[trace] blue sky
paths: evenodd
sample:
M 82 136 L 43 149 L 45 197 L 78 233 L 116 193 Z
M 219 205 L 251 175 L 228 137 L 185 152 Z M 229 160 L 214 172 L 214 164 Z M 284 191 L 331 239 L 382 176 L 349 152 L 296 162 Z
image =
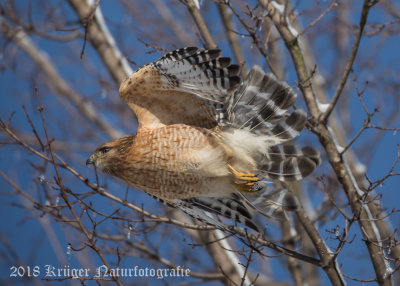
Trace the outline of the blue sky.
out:
M 3 102 L 0 106 L 0 119 L 6 123 L 12 116 L 11 127 L 27 137 L 33 135 L 21 105 L 25 106 L 43 141 L 44 136 L 34 88 L 37 87 L 42 103 L 50 137 L 72 149 L 59 152 L 63 159 L 91 181 L 95 180 L 93 170 L 83 165 L 86 159 L 97 146 L 110 138 L 81 116 L 70 103 L 62 99 L 49 87 L 43 74 L 32 61 L 30 57 L 1 35 L 0 40 L 4 50 L 0 52 L 1 65 L 7 67 L 0 70 L 0 83 Z M 67 255 L 67 244 L 75 240 L 67 228 L 63 228 L 48 215 L 38 219 L 39 213 L 24 197 L 16 195 L 9 183 L 0 177 L 0 238 L 4 237 L 10 248 L 0 243 L 0 281 L 6 282 L 11 272 L 10 267 L 22 265 L 30 266 L 51 264 L 60 266 L 64 263 L 77 268 L 80 264 L 74 255 Z M 134 133 L 137 121 L 128 109 L 118 98 L 118 87 L 108 73 L 101 60 L 88 42 L 83 59 L 79 58 L 83 41 L 81 37 L 69 42 L 55 42 L 33 34 L 32 41 L 54 64 L 57 70 L 73 89 L 93 104 L 102 115 L 123 134 Z M 378 35 L 363 38 L 354 69 L 357 84 L 361 87 L 368 81 L 368 86 L 363 97 L 369 111 L 379 106 L 379 111 L 371 121 L 375 125 L 398 128 L 399 91 L 398 86 L 400 75 L 399 36 L 388 34 L 384 36 Z M 140 40 L 168 50 L 186 45 L 179 40 L 168 27 L 160 27 L 160 16 L 145 0 L 134 3 L 141 6 L 130 9 L 113 1 L 101 1 L 101 7 L 110 30 L 123 54 L 141 66 L 158 58 L 162 53 L 147 53 L 152 50 L 143 45 Z M 0 144 L 0 170 L 30 194 L 45 202 L 45 194 L 50 192 L 53 199 L 57 199 L 57 190 L 51 188 L 52 184 L 40 183 L 38 178 L 42 175 L 50 182 L 54 177 L 53 167 L 48 166 L 22 147 L 10 144 Z M 397 154 L 397 145 L 400 141 L 398 132 L 389 131 L 384 133 L 372 129 L 366 131 L 354 144 L 352 150 L 357 156 L 359 162 L 366 165 L 368 178 L 376 180 L 387 174 Z M 339 79 L 334 69 L 338 60 L 331 24 L 335 22 L 335 13 L 329 13 L 306 33 L 315 51 L 314 57 L 317 70 L 328 81 L 324 87 L 329 98 L 333 94 Z M 365 245 L 361 240 L 359 227 L 354 225 L 349 236 L 357 235 L 354 242 L 346 246 L 339 256 L 339 262 L 348 275 L 364 279 L 373 278 L 373 271 Z M 358 99 L 351 76 L 343 97 L 349 103 L 335 113 L 348 131 L 347 143 L 363 125 L 366 115 Z M 189 258 L 195 256 L 198 261 L 204 264 L 208 257 L 201 248 L 192 248 L 183 241 L 191 238 L 179 229 L 168 238 L 155 234 L 148 234 L 155 245 L 162 239 L 167 239 L 168 243 L 159 253 L 180 263 L 187 261 L 187 257 L 172 257 L 170 251 L 183 246 Z M 226 56 L 232 56 L 216 7 L 212 2 L 203 1 L 201 10 L 218 45 Z M 400 177 L 392 177 L 375 191 L 382 196 L 381 201 L 388 211 L 398 208 Z M 55 9 L 49 20 L 65 19 L 65 28 L 79 27 L 75 13 L 65 1 L 54 1 Z M 303 11 L 300 17 L 301 24 L 305 26 L 318 16 L 318 4 L 324 10 L 329 5 L 329 1 L 299 1 L 298 11 Z M 267 70 L 266 65 L 248 37 L 240 38 L 248 66 L 259 64 Z M 158 203 L 144 194 L 130 188 L 128 194 L 129 199 L 159 214 L 165 213 Z M 31 20 L 41 28 L 48 19 L 50 10 L 41 6 L 47 1 L 31 1 Z M 166 1 L 177 20 L 187 19 L 189 25 L 184 27 L 191 36 L 196 30 L 186 10 L 176 1 Z M 326 231 L 345 223 L 339 215 L 320 225 L 318 230 L 329 246 L 333 247 L 337 244 Z M 126 186 L 121 182 L 101 174 L 99 181 L 120 198 L 125 196 Z M 314 208 L 318 208 L 326 195 L 313 184 L 309 182 L 304 185 L 304 190 L 309 194 Z M 369 24 L 381 24 L 393 20 L 384 8 L 378 5 L 370 14 Z M 286 49 L 282 46 L 285 68 L 285 78 L 292 87 L 296 84 L 296 77 Z M 70 173 L 63 171 L 64 183 L 78 194 L 89 190 L 77 180 Z M 273 258 L 268 265 L 279 281 L 291 281 L 286 270 Z M 100 210 L 111 213 L 116 207 L 102 196 L 92 196 L 90 201 Z M 356 1 L 351 6 L 348 19 L 351 25 L 358 24 L 361 1 Z M 124 265 L 138 265 L 142 267 L 160 267 L 138 256 L 123 261 Z M 331 176 L 331 170 L 322 151 L 324 162 L 313 176 Z M 26 1 L 15 1 L 16 7 L 24 21 L 28 21 Z M 301 141 L 311 142 L 321 148 L 315 136 L 306 131 Z M 399 228 L 399 216 L 396 212 L 390 217 L 393 228 Z M 79 254 L 93 257 L 95 266 L 101 264 L 88 248 Z M 49 29 L 50 34 L 61 36 L 72 32 Z M 270 230 L 273 237 L 279 237 L 279 231 L 272 222 Z M 102 231 L 116 230 L 119 226 L 109 223 Z M 345 55 L 349 53 L 354 36 L 350 35 Z M 337 199 L 346 202 L 343 191 L 339 188 Z M 303 99 L 298 89 L 299 96 L 296 105 L 304 107 Z M 12 249 L 21 261 L 17 261 L 5 248 Z M 1 142 L 10 142 L 9 138 L 2 133 L 0 137 Z M 325 286 L 328 282 L 326 275 L 321 272 L 320 276 Z M 23 280 L 16 278 L 11 282 L 22 285 Z M 348 110 L 350 119 L 346 120 L 343 110 Z M 193 43 L 200 45 L 197 36 L 193 36 Z M 169 281 L 172 285 L 183 281 L 177 279 Z M 151 280 L 150 284 L 162 284 L 160 280 Z M 123 209 L 126 215 L 130 215 L 129 209 Z M 126 228 L 118 230 L 123 234 L 127 232 Z M 162 30 L 163 38 L 156 35 Z M 196 272 L 196 264 L 189 264 L 193 268 Z M 33 146 L 39 146 L 31 140 Z M 52 226 L 46 228 L 46 222 Z M 53 234 L 56 239 L 49 239 Z

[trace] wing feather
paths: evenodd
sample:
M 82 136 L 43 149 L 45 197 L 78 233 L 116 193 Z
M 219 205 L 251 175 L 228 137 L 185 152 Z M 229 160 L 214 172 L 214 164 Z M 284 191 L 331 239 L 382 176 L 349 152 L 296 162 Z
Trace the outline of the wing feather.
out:
M 221 57 L 221 51 L 217 49 L 209 50 L 203 50 L 193 47 L 188 47 L 170 52 L 156 61 L 143 67 L 133 74 L 122 83 L 120 89 L 120 97 L 131 108 L 138 118 L 140 127 L 154 128 L 172 124 L 186 124 L 199 127 L 210 128 L 217 126 L 222 112 L 223 105 L 241 83 L 241 79 L 238 75 L 240 67 L 231 64 L 231 58 Z

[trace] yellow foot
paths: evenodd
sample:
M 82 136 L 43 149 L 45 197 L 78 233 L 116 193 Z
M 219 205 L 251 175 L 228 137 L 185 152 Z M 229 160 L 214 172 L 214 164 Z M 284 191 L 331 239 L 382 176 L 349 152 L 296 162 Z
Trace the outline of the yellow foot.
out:
M 241 181 L 252 182 L 256 182 L 260 179 L 256 177 L 255 174 L 251 173 L 245 173 L 238 171 L 235 169 L 230 165 L 228 165 L 229 168 L 236 178 L 237 179 Z
M 228 166 L 232 173 L 235 177 L 235 182 L 234 182 L 236 187 L 239 192 L 253 192 L 254 182 L 256 182 L 260 179 L 253 174 L 254 173 L 245 173 L 238 171 L 234 168 L 232 166 L 228 165 Z
M 254 184 L 255 183 L 250 182 L 244 183 L 239 183 L 235 182 L 235 186 L 239 192 L 246 192 L 244 193 L 252 192 Z

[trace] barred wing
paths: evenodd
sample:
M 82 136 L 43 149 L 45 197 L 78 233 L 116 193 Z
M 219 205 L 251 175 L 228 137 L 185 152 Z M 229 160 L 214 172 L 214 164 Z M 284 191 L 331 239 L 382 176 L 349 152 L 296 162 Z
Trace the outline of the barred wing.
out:
M 185 124 L 199 127 L 212 128 L 216 126 L 221 118 L 223 105 L 227 99 L 240 84 L 239 67 L 231 64 L 231 58 L 221 57 L 221 51 L 217 49 L 211 50 L 203 50 L 193 47 L 188 47 L 170 52 L 158 60 L 141 68 L 122 83 L 120 89 L 120 96 L 124 102 L 128 104 L 137 116 L 140 126 L 150 128 L 173 124 Z

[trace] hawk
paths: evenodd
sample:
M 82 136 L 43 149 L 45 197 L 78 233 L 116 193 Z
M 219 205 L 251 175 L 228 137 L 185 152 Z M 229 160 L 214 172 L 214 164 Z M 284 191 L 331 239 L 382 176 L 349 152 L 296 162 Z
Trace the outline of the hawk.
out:
M 252 218 L 250 208 L 268 217 L 280 219 L 286 217 L 286 210 L 296 210 L 300 203 L 288 189 L 274 187 L 273 183 L 300 180 L 311 173 L 320 163 L 320 154 L 311 147 L 297 148 L 292 142 L 304 127 L 307 113 L 299 109 L 289 112 L 297 96 L 286 83 L 279 81 L 271 74 L 265 74 L 259 66 L 254 66 L 244 81 L 239 77 L 239 66 L 232 64 L 230 58 L 221 56 L 221 51 L 217 49 L 204 50 L 194 47 L 187 47 L 170 52 L 156 61 L 141 68 L 123 81 L 119 90 L 120 97 L 128 105 L 138 118 L 138 127 L 136 135 L 130 135 L 102 144 L 85 163 L 94 165 L 103 172 L 110 174 L 172 206 L 177 207 L 193 217 L 222 229 L 226 229 L 224 224 L 209 213 L 217 214 L 258 230 Z

